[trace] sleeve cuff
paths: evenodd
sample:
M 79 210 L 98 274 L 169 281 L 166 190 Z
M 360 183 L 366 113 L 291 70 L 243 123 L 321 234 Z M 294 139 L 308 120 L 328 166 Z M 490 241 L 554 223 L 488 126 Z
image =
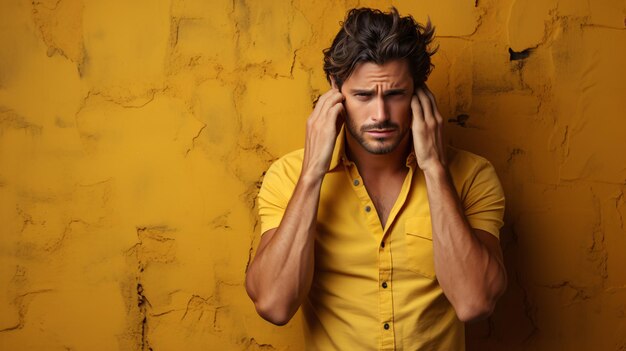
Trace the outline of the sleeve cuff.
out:
M 476 219 L 468 218 L 468 222 L 473 229 L 477 229 L 485 231 L 493 235 L 499 239 L 499 234 L 501 225 L 491 220 Z

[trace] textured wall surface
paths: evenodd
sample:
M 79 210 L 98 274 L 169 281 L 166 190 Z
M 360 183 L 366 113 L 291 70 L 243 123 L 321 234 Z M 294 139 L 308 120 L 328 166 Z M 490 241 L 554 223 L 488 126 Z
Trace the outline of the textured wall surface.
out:
M 321 50 L 329 45 L 348 7 L 369 6 L 386 9 L 391 5 L 423 22 L 429 15 L 436 27 L 439 49 L 430 83 L 449 122 L 447 130 L 454 145 L 488 157 L 496 167 L 507 194 L 507 214 L 501 238 L 509 274 L 509 288 L 490 320 L 467 326 L 469 350 L 626 350 L 626 341 L 626 93 L 626 6 L 623 0 L 306 1 L 182 0 L 4 0 L 0 1 L 0 333 L 0 350 L 296 350 L 302 349 L 301 324 L 297 318 L 284 328 L 274 327 L 258 318 L 243 288 L 245 269 L 260 237 L 254 202 L 265 169 L 280 155 L 303 146 L 304 125 L 315 98 L 329 88 L 323 75 Z

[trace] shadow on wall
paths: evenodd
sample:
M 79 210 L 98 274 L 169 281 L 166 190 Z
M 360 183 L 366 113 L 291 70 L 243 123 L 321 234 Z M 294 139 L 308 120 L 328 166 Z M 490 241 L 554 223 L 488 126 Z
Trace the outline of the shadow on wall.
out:
M 459 114 L 452 129 L 457 144 L 487 156 L 496 166 L 507 195 L 507 211 L 501 237 L 509 279 L 509 287 L 490 319 L 467 327 L 468 350 L 544 350 L 557 349 L 580 350 L 598 349 L 617 350 L 626 348 L 624 317 L 626 309 L 626 263 L 620 252 L 626 248 L 624 217 L 625 212 L 626 158 L 616 150 L 623 150 L 626 144 L 617 130 L 626 127 L 620 116 L 625 109 L 626 89 L 622 83 L 626 73 L 619 63 L 626 58 L 626 35 L 624 15 L 612 15 L 609 5 L 574 8 L 556 6 L 541 14 L 542 34 L 533 42 L 524 42 L 527 26 L 513 27 L 514 15 L 526 14 L 538 15 L 537 10 L 515 1 L 510 14 L 508 56 L 504 44 L 500 49 L 500 56 L 509 58 L 508 66 L 496 70 L 502 78 L 483 85 L 476 81 L 481 78 L 474 72 L 471 111 Z

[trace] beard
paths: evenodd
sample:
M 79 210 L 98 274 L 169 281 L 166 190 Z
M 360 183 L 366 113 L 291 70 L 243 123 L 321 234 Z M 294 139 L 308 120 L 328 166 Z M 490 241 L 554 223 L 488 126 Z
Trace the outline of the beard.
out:
M 347 129 L 351 136 L 358 141 L 358 142 L 364 149 L 370 153 L 378 155 L 386 154 L 392 152 L 398 146 L 409 130 L 400 131 L 400 133 L 388 138 L 376 138 L 368 140 L 366 137 L 366 132 L 371 130 L 388 129 L 398 130 L 400 129 L 398 125 L 388 120 L 377 124 L 363 125 L 360 129 L 349 116 L 346 116 L 346 123 Z

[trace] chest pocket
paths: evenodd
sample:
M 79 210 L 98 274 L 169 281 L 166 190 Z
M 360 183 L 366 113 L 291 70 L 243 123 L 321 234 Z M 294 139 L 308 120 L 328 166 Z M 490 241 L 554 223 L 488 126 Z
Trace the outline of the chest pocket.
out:
M 426 217 L 418 217 L 408 218 L 405 223 L 405 236 L 407 248 L 407 268 L 411 271 L 431 279 L 435 279 L 434 259 L 433 252 L 432 229 L 430 216 Z

